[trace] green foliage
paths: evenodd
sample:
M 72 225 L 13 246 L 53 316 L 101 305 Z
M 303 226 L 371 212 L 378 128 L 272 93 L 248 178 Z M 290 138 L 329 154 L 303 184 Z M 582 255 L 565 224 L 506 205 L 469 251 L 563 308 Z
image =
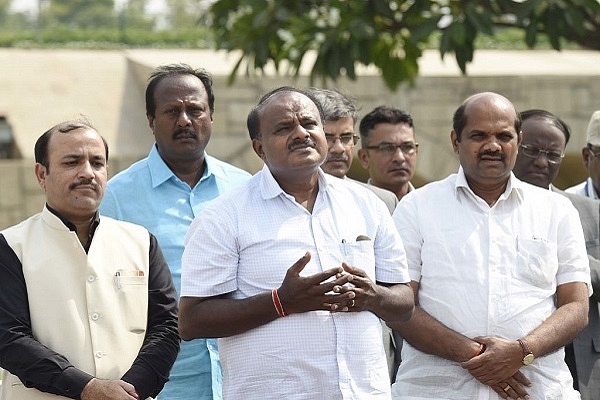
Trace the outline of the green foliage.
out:
M 209 20 L 215 34 L 216 48 L 242 51 L 242 55 L 230 77 L 231 82 L 244 64 L 248 73 L 263 71 L 269 64 L 297 75 L 307 54 L 313 52 L 317 55 L 312 65 L 311 82 L 319 78 L 324 81 L 337 79 L 342 76 L 355 79 L 357 65 L 373 65 L 380 71 L 387 86 L 395 90 L 402 81 L 412 83 L 418 74 L 418 62 L 423 50 L 435 42 L 442 56 L 453 54 L 461 70 L 465 73 L 477 47 L 509 28 L 520 33 L 517 42 L 534 49 L 542 37 L 545 43 L 558 50 L 567 42 L 573 42 L 585 48 L 600 50 L 600 3 L 595 0 L 329 0 L 278 1 L 274 0 L 218 0 L 211 6 Z
M 169 29 L 156 29 L 157 22 L 155 17 L 146 15 L 145 10 L 147 0 L 130 0 L 119 10 L 115 12 L 113 0 L 48 0 L 44 1 L 40 18 L 24 13 L 4 13 L 8 8 L 9 0 L 0 0 L 0 19 L 6 18 L 0 26 L 0 47 L 106 49 L 140 47 L 163 48 L 210 48 L 210 35 L 207 28 L 198 24 L 201 7 L 193 4 L 197 0 L 169 0 L 178 3 L 178 7 L 170 10 L 169 20 L 175 28 Z
M 116 27 L 117 23 L 117 19 L 114 10 L 114 0 L 49 0 L 47 6 L 42 10 L 43 16 L 47 24 L 67 26 L 71 28 L 85 28 L 90 29 L 97 28 Z
M 209 47 L 207 32 L 195 28 L 164 31 L 150 31 L 143 29 L 127 29 L 122 31 L 115 29 L 96 29 L 92 30 L 80 29 L 70 29 L 60 26 L 47 29 L 39 33 L 31 30 L 25 31 L 0 31 L 0 47 L 41 48 L 65 48 L 88 49 L 148 48 L 205 48 Z

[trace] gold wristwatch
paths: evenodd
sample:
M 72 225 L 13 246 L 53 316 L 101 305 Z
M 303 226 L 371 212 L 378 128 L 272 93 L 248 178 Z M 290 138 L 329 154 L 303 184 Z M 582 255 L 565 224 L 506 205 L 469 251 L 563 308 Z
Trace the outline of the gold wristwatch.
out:
M 523 352 L 524 356 L 522 360 L 522 364 L 526 366 L 530 365 L 534 360 L 535 358 L 534 354 L 531 351 L 527 343 L 524 339 L 517 339 L 517 341 L 521 347 Z

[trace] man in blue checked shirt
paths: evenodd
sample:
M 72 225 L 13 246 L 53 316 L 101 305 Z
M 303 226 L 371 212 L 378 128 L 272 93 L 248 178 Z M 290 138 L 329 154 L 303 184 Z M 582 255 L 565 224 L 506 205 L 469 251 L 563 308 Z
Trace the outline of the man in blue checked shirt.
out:
M 184 245 L 184 237 L 191 222 L 211 200 L 248 180 L 251 174 L 207 155 L 205 150 L 212 132 L 214 97 L 211 74 L 202 69 L 196 69 L 184 64 L 159 66 L 150 77 L 146 92 L 146 116 L 156 140 L 147 158 L 137 162 L 111 179 L 108 183 L 105 197 L 100 208 L 101 214 L 142 225 L 156 236 L 171 270 L 176 288 L 180 291 L 181 261 Z M 198 339 L 193 341 L 182 343 L 181 351 L 171 372 L 169 380 L 158 398 L 170 400 L 206 400 L 221 399 L 222 373 L 215 339 Z

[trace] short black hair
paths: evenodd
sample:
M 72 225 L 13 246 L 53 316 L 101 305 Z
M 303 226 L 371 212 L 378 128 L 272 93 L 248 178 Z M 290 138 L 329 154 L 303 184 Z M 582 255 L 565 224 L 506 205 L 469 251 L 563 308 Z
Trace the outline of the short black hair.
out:
M 520 113 L 522 122 L 528 119 L 534 118 L 545 119 L 549 120 L 551 124 L 560 130 L 564 134 L 565 138 L 565 145 L 568 144 L 571 135 L 569 126 L 558 116 L 546 110 L 540 109 L 528 109 Z
M 247 119 L 247 126 L 251 141 L 260 137 L 260 125 L 259 121 L 260 113 L 264 107 L 266 101 L 276 94 L 284 92 L 293 92 L 302 94 L 309 98 L 315 105 L 318 109 L 322 124 L 324 123 L 325 119 L 323 108 L 319 101 L 310 93 L 307 91 L 290 86 L 281 86 L 270 91 L 261 97 L 256 106 L 253 107 L 249 113 Z
M 213 83 L 212 76 L 209 72 L 202 68 L 195 69 L 186 64 L 180 63 L 160 66 L 156 68 L 150 76 L 145 95 L 146 103 L 146 114 L 152 117 L 155 117 L 156 104 L 155 102 L 154 93 L 159 82 L 168 77 L 180 75 L 192 75 L 198 78 L 203 84 L 207 93 L 211 118 L 214 112 L 214 94 L 212 85 Z
M 65 121 L 55 125 L 42 134 L 37 140 L 34 147 L 34 155 L 36 163 L 39 163 L 49 170 L 49 166 L 48 147 L 50 139 L 56 132 L 66 133 L 81 129 L 97 131 L 90 122 L 90 121 L 84 118 Z M 108 157 L 109 153 L 108 149 L 108 145 L 105 139 L 100 135 L 101 138 L 104 144 L 106 160 L 108 161 Z
M 412 116 L 407 112 L 397 108 L 383 105 L 382 105 L 375 108 L 363 117 L 359 125 L 359 130 L 361 138 L 361 145 L 364 147 L 369 145 L 368 142 L 372 128 L 373 130 L 377 124 L 383 123 L 398 124 L 402 123 L 407 125 L 414 130 L 414 122 Z

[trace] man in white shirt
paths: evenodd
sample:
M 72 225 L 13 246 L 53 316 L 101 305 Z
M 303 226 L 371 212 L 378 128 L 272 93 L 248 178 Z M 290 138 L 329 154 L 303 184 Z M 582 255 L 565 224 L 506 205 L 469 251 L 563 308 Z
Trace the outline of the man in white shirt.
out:
M 589 176 L 585 181 L 566 189 L 566 192 L 584 196 L 598 200 L 600 191 L 600 109 L 592 114 L 587 130 L 587 145 L 582 150 L 582 156 L 584 165 L 588 172 Z
M 184 341 L 199 337 L 219 337 L 219 348 L 224 374 L 223 394 L 225 399 L 390 399 L 390 385 L 382 342 L 380 318 L 388 322 L 409 319 L 414 305 L 401 241 L 386 206 L 368 189 L 325 175 L 319 167 L 326 158 L 327 146 L 323 130 L 323 114 L 316 101 L 298 89 L 284 86 L 266 94 L 248 116 L 248 127 L 254 151 L 264 160 L 265 167 L 245 185 L 215 200 L 193 222 L 188 233 L 182 261 L 182 296 L 180 304 L 180 332 Z
M 567 400 L 579 398 L 564 358 L 563 347 L 587 325 L 588 297 L 592 292 L 584 238 L 577 212 L 567 198 L 520 181 L 511 174 L 522 138 L 519 114 L 509 100 L 495 93 L 486 92 L 470 96 L 455 112 L 451 140 L 461 164 L 458 173 L 409 193 L 400 202 L 393 217 L 405 245 L 416 306 L 413 318 L 405 323 L 392 323 L 393 329 L 398 329 L 408 343 L 404 345 L 401 364 L 392 390 L 394 399 L 473 399 L 528 398 L 532 400 Z

